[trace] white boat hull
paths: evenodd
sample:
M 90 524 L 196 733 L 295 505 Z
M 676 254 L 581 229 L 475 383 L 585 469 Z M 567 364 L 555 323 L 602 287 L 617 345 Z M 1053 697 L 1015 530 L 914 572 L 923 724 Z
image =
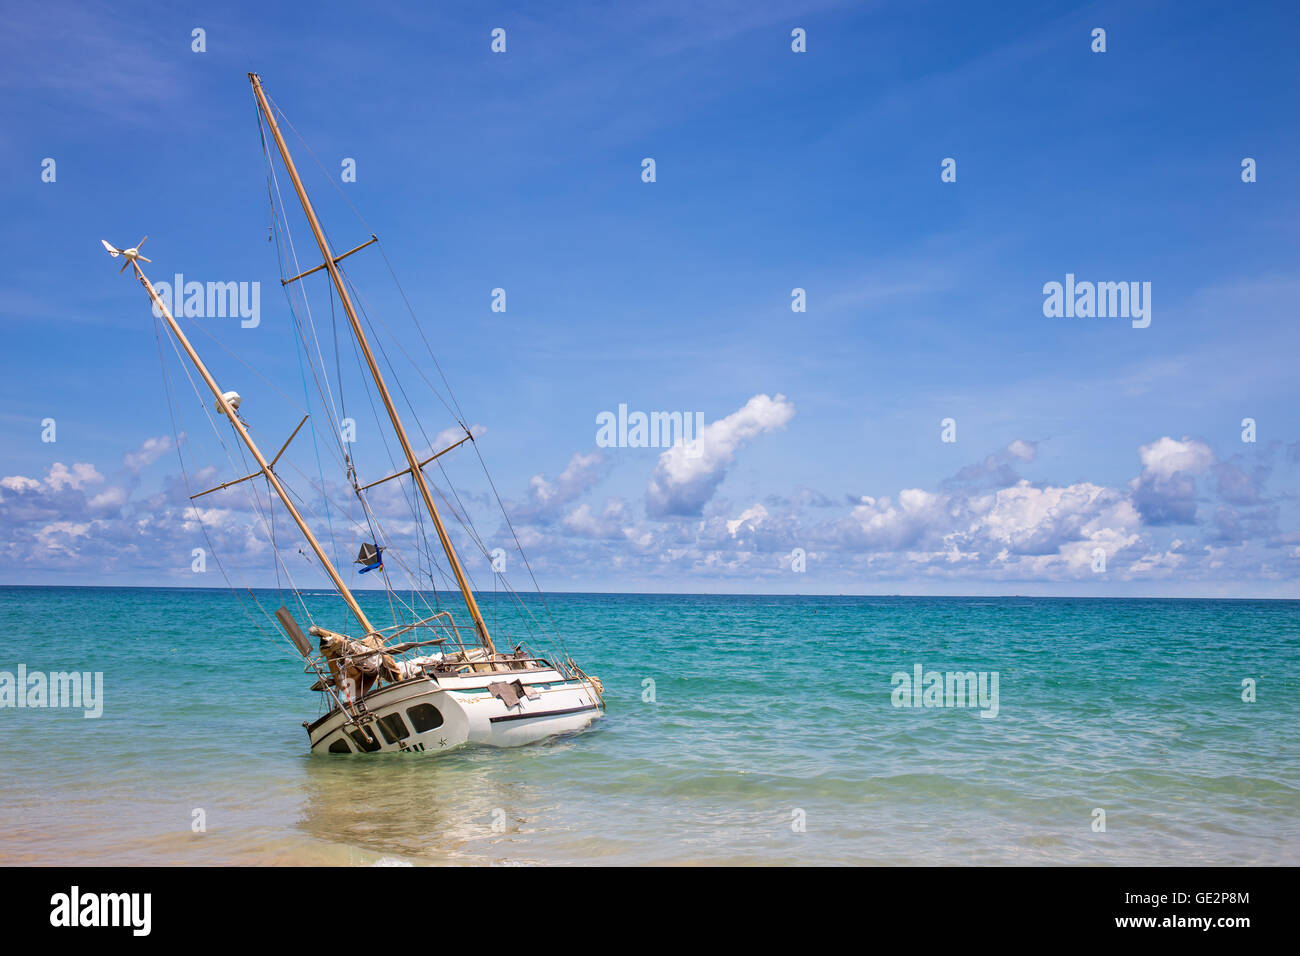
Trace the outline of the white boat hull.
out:
M 506 674 L 467 674 L 450 677 L 418 677 L 390 684 L 367 695 L 351 714 L 335 709 L 307 727 L 312 753 L 444 752 L 468 744 L 502 747 L 523 746 L 555 735 L 580 731 L 603 713 L 599 699 L 591 685 L 582 679 L 566 679 L 555 670 L 541 669 Z M 511 706 L 490 691 L 489 684 L 519 679 L 527 693 Z

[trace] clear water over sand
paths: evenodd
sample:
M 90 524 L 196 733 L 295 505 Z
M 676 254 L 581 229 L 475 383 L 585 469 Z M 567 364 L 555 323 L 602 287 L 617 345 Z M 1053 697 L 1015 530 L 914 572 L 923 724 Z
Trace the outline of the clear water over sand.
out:
M 0 709 L 0 862 L 84 864 L 491 863 L 1300 864 L 1300 602 L 1085 599 L 555 595 L 548 602 L 575 659 L 605 681 L 609 713 L 585 734 L 515 750 L 466 750 L 440 756 L 308 757 L 303 723 L 321 712 L 297 657 L 264 621 L 260 630 L 227 591 L 0 588 L 0 618 L 8 635 L 0 671 L 103 671 L 103 718 L 88 721 L 76 710 Z M 998 716 L 981 719 L 979 709 L 894 707 L 892 674 L 927 670 L 998 672 Z M 309 598 L 321 624 L 343 626 L 336 597 Z M 1257 703 L 1241 701 L 1245 678 L 1257 680 Z M 190 829 L 196 807 L 204 810 L 206 833 Z M 1106 833 L 1092 830 L 1096 808 L 1106 812 Z M 273 611 L 280 596 L 264 591 L 260 600 Z

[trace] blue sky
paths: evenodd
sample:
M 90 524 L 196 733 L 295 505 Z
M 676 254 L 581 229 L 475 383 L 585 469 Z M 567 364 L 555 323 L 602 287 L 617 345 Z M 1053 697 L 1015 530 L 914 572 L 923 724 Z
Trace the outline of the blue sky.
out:
M 277 447 L 302 414 L 276 391 L 305 402 L 289 309 L 281 292 L 249 70 L 256 70 L 300 137 L 289 141 L 337 251 L 377 234 L 452 384 L 545 587 L 566 590 L 1294 596 L 1300 548 L 1294 492 L 1300 459 L 1297 381 L 1297 10 L 1289 5 L 1164 3 L 657 4 L 653 5 L 351 4 L 117 7 L 59 2 L 11 10 L 0 44 L 3 229 L 0 583 L 221 584 L 191 571 L 191 549 L 205 544 L 186 507 L 148 303 L 98 245 L 149 236 L 150 277 L 262 283 L 260 324 L 202 317 L 186 328 L 268 446 Z M 709 427 L 695 457 L 655 448 L 597 448 L 595 417 L 623 403 L 633 410 L 701 412 Z M 1069 275 L 1086 280 L 1151 283 L 1151 326 L 1139 329 L 1123 318 L 1046 318 L 1043 285 Z M 213 531 L 250 584 L 275 580 L 261 527 L 243 490 L 210 500 Z M 374 248 L 347 260 L 347 271 L 405 349 L 424 349 Z M 447 465 L 489 547 L 511 547 L 472 455 L 456 451 Z M 185 463 L 235 478 L 187 391 Z M 396 363 L 429 436 L 453 423 L 410 367 Z M 388 472 L 379 426 L 364 421 L 354 449 L 364 480 Z M 395 549 L 407 541 L 397 492 L 380 499 Z M 304 225 L 289 220 L 304 268 L 317 263 Z M 316 321 L 329 323 L 324 283 L 306 286 Z M 303 475 L 319 474 L 310 441 L 293 448 Z M 477 583 L 491 587 L 485 559 L 468 554 Z M 362 383 L 344 376 L 344 393 L 363 406 Z M 791 312 L 791 289 L 806 289 L 807 312 Z M 943 158 L 956 159 L 957 182 L 940 182 Z M 356 182 L 339 182 L 342 159 L 356 160 Z M 956 442 L 941 442 L 942 419 L 956 419 Z M 1242 158 L 1256 160 L 1257 182 L 1242 182 Z M 807 52 L 791 51 L 792 29 L 806 30 Z M 506 312 L 491 311 L 492 289 L 506 289 Z M 489 49 L 496 27 L 506 29 L 506 53 Z M 193 28 L 206 30 L 206 52 L 191 51 Z M 655 158 L 656 182 L 642 182 L 643 158 Z M 1257 421 L 1256 442 L 1241 441 L 1246 417 Z M 45 418 L 56 420 L 57 441 L 41 441 Z M 1091 51 L 1096 27 L 1106 30 L 1106 52 Z

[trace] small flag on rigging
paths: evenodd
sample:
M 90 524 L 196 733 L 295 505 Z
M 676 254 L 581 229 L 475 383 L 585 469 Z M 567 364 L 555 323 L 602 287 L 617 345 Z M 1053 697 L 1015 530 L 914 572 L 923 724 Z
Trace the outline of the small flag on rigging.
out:
M 374 570 L 383 570 L 382 549 L 371 543 L 363 543 L 355 563 L 364 565 L 359 573 L 364 574 Z

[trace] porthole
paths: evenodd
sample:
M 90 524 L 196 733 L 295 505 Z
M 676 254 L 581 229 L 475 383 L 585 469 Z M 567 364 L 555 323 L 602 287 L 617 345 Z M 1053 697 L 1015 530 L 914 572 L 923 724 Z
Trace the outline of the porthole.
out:
M 441 714 L 437 708 L 430 704 L 422 703 L 407 709 L 407 716 L 417 733 L 423 733 L 440 727 L 444 722 Z
M 386 740 L 390 744 L 395 744 L 411 735 L 400 714 L 393 713 L 378 718 L 378 725 Z

